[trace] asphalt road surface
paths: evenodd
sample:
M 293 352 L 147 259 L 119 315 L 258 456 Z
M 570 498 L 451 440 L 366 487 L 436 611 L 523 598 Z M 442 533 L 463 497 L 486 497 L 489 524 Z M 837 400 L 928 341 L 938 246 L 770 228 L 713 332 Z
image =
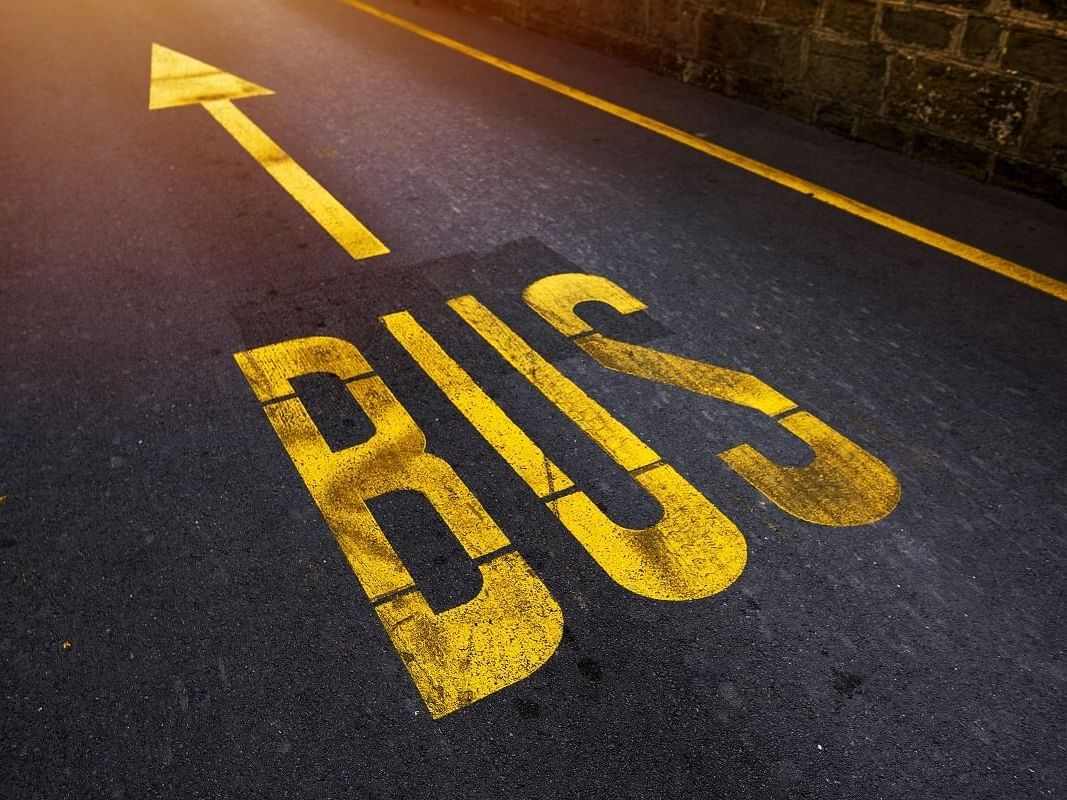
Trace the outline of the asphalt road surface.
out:
M 759 175 L 336 0 L 13 1 L 0 31 L 0 397 L 0 795 L 4 798 L 1019 798 L 1067 796 L 1064 593 L 1067 516 L 1067 302 L 986 268 Z M 562 43 L 430 5 L 383 2 L 381 7 L 437 32 L 1058 281 L 1067 280 L 1067 212 L 833 136 Z

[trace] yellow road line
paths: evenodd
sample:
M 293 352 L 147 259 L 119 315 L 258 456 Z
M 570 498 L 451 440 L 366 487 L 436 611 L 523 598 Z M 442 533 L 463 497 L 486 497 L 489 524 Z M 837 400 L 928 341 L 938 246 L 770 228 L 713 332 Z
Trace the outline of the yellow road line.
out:
M 155 110 L 200 104 L 354 259 L 363 259 L 388 253 L 389 249 L 317 181 L 300 166 L 231 101 L 275 93 L 271 90 L 154 42 L 152 46 L 150 74 L 149 109 Z
M 359 0 L 340 0 L 349 6 L 465 55 L 673 140 L 770 181 L 964 260 L 1067 302 L 1067 283 L 1058 280 L 858 201 L 644 115 L 542 75 L 433 31 Z
M 360 260 L 389 253 L 389 249 L 368 230 L 356 217 L 229 100 L 210 100 L 201 104 L 242 146 L 341 246 L 354 259 Z

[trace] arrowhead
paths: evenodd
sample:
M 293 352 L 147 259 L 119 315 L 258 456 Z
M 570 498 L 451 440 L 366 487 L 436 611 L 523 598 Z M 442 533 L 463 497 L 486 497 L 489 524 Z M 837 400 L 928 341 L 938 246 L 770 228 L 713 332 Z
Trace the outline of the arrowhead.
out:
M 231 100 L 262 95 L 272 95 L 272 91 L 232 74 L 221 71 L 215 67 L 160 45 L 152 44 L 149 110 L 201 103 L 214 100 Z

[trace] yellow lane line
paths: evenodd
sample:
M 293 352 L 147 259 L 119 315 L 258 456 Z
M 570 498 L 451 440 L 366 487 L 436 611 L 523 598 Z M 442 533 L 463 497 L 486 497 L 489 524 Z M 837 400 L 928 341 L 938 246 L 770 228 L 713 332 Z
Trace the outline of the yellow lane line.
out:
M 1067 283 L 916 224 L 741 154 L 649 117 L 565 84 L 440 34 L 359 0 L 340 0 L 349 6 L 465 55 L 680 143 L 763 178 L 885 228 L 1067 302 Z
M 326 230 L 353 259 L 359 260 L 389 253 L 389 249 L 356 217 L 229 100 L 203 101 L 203 106 L 212 116 L 305 210 L 322 228 Z
M 200 104 L 355 260 L 364 259 L 388 253 L 389 249 L 370 232 L 360 221 L 234 104 L 234 100 L 274 94 L 271 90 L 184 54 L 158 44 L 152 44 L 150 73 L 149 110 L 156 110 Z

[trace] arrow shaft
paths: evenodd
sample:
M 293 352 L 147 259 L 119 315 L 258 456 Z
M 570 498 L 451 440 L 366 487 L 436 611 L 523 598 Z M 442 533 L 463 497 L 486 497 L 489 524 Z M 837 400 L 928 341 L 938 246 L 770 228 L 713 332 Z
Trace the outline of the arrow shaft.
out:
M 203 102 L 203 106 L 213 117 L 354 259 L 363 259 L 388 253 L 389 249 L 317 181 L 301 167 L 261 129 L 229 100 L 212 100 Z

